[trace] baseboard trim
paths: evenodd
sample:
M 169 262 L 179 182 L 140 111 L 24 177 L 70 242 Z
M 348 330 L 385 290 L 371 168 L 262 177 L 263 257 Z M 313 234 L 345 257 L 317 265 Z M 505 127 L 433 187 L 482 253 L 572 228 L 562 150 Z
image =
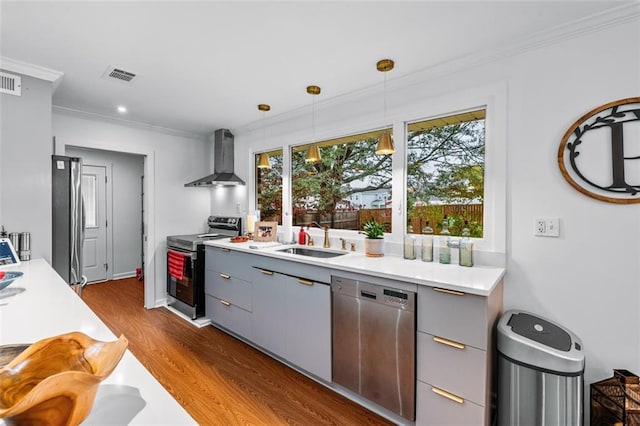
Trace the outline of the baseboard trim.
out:
M 115 274 L 112 276 L 112 280 L 117 280 L 129 278 L 136 277 L 136 272 L 134 271 L 130 271 L 126 272 Z
M 193 320 L 186 315 L 171 306 L 165 305 L 164 307 L 171 312 L 175 314 L 184 320 L 199 328 L 202 328 L 206 326 L 211 325 L 211 320 L 203 317 Z

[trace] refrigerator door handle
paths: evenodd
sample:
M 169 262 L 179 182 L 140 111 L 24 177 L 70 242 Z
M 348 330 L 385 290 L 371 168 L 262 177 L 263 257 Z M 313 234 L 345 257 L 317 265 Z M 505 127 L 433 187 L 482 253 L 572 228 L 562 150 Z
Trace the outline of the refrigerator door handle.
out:
M 86 215 L 84 199 L 82 194 L 80 195 L 81 209 L 81 225 L 80 229 L 81 229 L 80 239 L 81 245 L 81 249 L 83 248 L 85 231 L 86 231 Z
M 70 166 L 70 183 L 71 189 L 70 196 L 71 222 L 70 220 L 71 246 L 70 284 L 79 284 L 82 278 L 83 266 L 82 254 L 84 234 L 84 207 L 81 187 L 82 179 L 82 165 L 81 161 L 71 161 Z

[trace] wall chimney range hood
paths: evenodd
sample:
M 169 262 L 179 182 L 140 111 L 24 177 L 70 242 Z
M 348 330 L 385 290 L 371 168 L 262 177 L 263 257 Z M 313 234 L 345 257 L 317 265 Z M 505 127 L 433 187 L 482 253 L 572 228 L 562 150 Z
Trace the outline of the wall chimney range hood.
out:
M 219 129 L 214 132 L 214 173 L 186 184 L 185 187 L 201 187 L 245 185 L 244 181 L 234 174 L 234 136 L 228 129 Z

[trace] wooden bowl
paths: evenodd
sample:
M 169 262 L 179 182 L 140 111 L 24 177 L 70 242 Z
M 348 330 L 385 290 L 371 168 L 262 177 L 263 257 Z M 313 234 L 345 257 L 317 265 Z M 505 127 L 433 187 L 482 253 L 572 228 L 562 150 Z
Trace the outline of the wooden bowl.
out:
M 77 425 L 85 419 L 91 410 L 99 383 L 110 375 L 121 359 L 128 345 L 128 341 L 123 335 L 115 342 L 103 342 L 95 340 L 80 332 L 72 332 L 39 341 L 31 345 L 6 365 L 0 368 L 0 416 L 8 425 L 34 424 Z

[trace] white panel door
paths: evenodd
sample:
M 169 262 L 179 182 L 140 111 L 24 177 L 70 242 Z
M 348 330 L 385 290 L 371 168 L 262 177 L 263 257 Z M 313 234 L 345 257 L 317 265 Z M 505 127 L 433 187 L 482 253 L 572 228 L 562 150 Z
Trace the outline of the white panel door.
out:
M 87 282 L 98 281 L 103 281 L 107 279 L 107 246 L 106 229 L 107 225 L 106 218 L 106 167 L 84 165 L 82 171 L 82 189 L 85 212 L 85 231 L 83 243 L 83 273 L 87 278 Z

